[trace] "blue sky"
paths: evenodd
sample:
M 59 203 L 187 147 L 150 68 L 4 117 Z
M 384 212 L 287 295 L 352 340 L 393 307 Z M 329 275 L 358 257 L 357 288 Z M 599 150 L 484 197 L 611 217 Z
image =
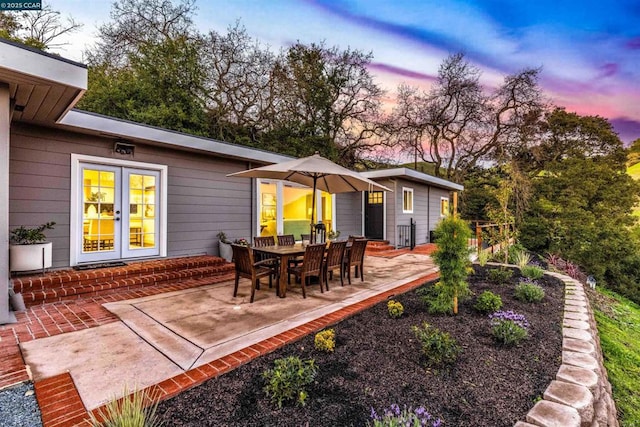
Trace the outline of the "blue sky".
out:
M 360 50 L 373 53 L 372 71 L 378 84 L 387 90 L 391 100 L 399 83 L 428 87 L 443 59 L 451 53 L 461 52 L 483 72 L 483 82 L 489 87 L 499 84 L 505 75 L 530 67 L 542 69 L 540 82 L 546 96 L 555 104 L 584 115 L 599 115 L 610 119 L 624 143 L 640 137 L 640 0 L 624 0 L 606 1 L 578 0 L 499 1 L 405 0 L 384 1 L 376 0 L 342 1 L 316 0 L 240 0 L 212 1 L 198 0 L 195 21 L 200 30 L 224 32 L 238 20 L 245 26 L 249 34 L 275 51 L 297 41 L 307 43 L 324 41 L 327 45 Z M 81 50 L 92 42 L 98 25 L 108 22 L 111 2 L 83 0 L 51 0 L 51 6 L 85 24 L 82 33 L 69 39 L 73 43 L 58 54 L 81 61 Z

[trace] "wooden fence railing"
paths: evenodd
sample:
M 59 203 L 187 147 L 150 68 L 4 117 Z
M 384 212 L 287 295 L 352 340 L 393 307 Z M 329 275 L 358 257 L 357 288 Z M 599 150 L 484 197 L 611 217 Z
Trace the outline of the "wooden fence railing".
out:
M 484 220 L 471 220 L 470 222 L 474 236 L 469 244 L 475 248 L 477 253 L 485 249 L 490 251 L 493 254 L 501 249 L 501 244 L 494 242 L 492 242 L 490 236 L 499 234 L 501 227 L 509 227 L 510 232 L 513 232 L 514 223 L 506 223 L 500 224 Z

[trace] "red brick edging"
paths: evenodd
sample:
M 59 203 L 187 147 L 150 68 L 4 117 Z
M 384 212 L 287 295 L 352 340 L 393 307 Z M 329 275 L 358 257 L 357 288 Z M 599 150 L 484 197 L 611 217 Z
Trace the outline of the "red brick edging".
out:
M 263 355 L 270 353 L 281 347 L 354 315 L 394 295 L 407 292 L 417 288 L 426 282 L 439 278 L 439 273 L 432 273 L 339 310 L 269 338 L 243 349 L 163 381 L 146 389 L 147 395 L 158 396 L 160 400 L 164 400 L 203 383 L 207 380 L 221 375 Z M 51 427 L 89 426 L 89 416 L 69 373 L 65 373 L 35 383 L 35 391 L 42 415 L 43 427 Z M 92 411 L 97 415 L 99 408 Z

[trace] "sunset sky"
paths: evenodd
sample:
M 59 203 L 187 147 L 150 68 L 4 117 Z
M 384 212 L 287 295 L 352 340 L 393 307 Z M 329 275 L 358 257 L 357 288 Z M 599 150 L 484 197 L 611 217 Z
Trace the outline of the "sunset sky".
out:
M 636 0 L 597 1 L 593 0 L 484 1 L 420 0 L 303 1 L 283 0 L 198 0 L 195 21 L 200 30 L 224 32 L 238 20 L 252 36 L 275 51 L 297 41 L 307 43 L 324 41 L 326 45 L 359 50 L 373 54 L 371 71 L 379 85 L 388 91 L 391 99 L 399 82 L 428 87 L 443 59 L 451 53 L 461 52 L 483 72 L 483 82 L 489 87 L 499 84 L 505 75 L 530 67 L 541 68 L 541 85 L 546 96 L 555 104 L 584 115 L 599 115 L 609 119 L 625 143 L 640 138 L 640 3 Z M 98 26 L 109 21 L 110 2 L 83 0 L 44 0 L 54 8 L 84 24 L 82 31 L 69 39 L 72 44 L 55 53 L 82 62 L 82 50 L 91 44 Z

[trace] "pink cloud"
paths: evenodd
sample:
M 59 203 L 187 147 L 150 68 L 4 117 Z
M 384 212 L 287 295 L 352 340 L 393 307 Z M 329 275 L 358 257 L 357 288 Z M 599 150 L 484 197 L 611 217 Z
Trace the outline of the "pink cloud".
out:
M 619 68 L 617 64 L 613 63 L 607 63 L 600 67 L 602 73 L 598 76 L 599 78 L 610 77 L 616 74 Z
M 630 39 L 626 44 L 626 47 L 633 50 L 640 50 L 640 37 Z
M 387 64 L 379 63 L 373 63 L 373 62 L 369 64 L 369 68 L 373 70 L 400 76 L 420 80 L 425 80 L 431 82 L 436 81 L 436 77 L 432 75 L 417 72 L 409 70 L 405 68 L 395 66 Z

